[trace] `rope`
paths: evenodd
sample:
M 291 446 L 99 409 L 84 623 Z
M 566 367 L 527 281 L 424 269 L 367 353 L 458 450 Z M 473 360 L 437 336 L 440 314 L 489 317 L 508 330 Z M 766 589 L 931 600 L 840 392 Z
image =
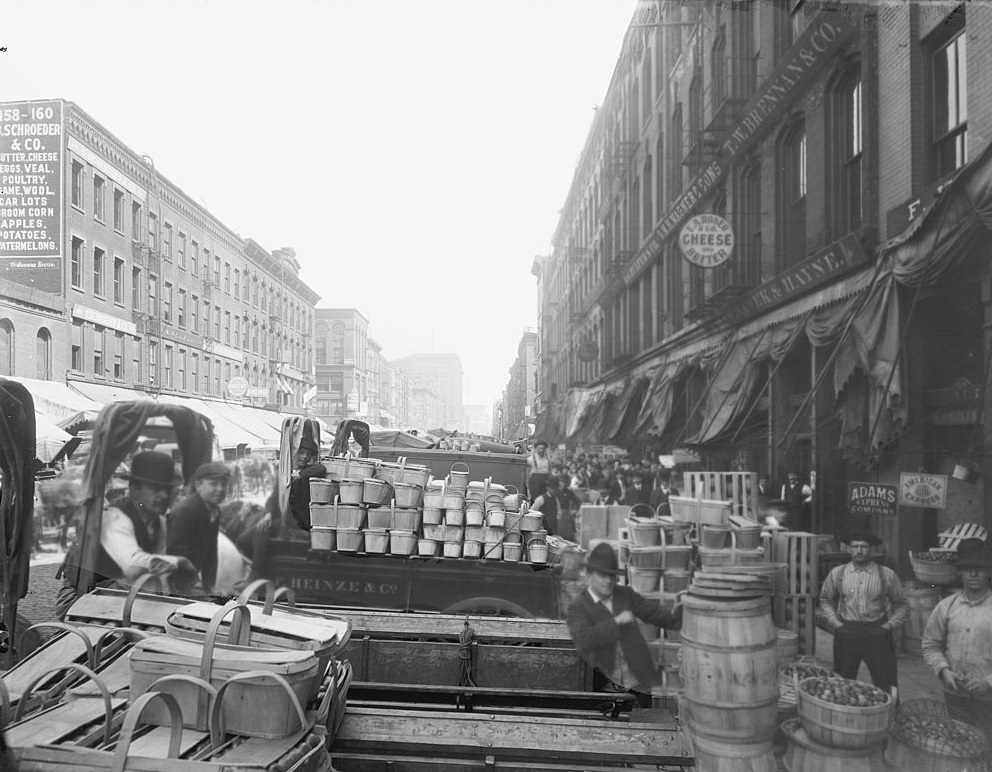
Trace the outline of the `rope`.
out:
M 459 645 L 458 649 L 459 663 L 459 686 L 476 687 L 473 677 L 472 654 L 472 647 L 475 637 L 475 631 L 469 624 L 469 622 L 466 617 L 463 628 L 459 635 Z

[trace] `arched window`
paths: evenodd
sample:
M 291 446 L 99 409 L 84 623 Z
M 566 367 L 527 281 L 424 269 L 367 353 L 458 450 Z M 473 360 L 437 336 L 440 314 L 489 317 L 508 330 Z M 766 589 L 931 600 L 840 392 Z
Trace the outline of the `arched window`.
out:
M 38 331 L 36 338 L 36 377 L 41 380 L 50 380 L 52 374 L 51 370 L 52 362 L 51 351 L 52 341 L 50 332 L 47 329 L 43 328 Z
M 783 269 L 800 262 L 806 257 L 806 195 L 807 191 L 806 142 L 805 122 L 801 117 L 791 122 L 781 136 L 778 145 L 777 216 L 778 246 L 778 270 Z
M 14 375 L 14 329 L 12 324 L 7 318 L 0 320 L 0 375 Z

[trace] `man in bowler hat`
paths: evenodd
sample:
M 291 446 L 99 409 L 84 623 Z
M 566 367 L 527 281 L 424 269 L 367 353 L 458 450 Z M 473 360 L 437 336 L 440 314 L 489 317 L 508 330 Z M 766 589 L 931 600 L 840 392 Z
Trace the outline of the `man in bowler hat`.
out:
M 168 518 L 168 554 L 188 558 L 199 574 L 202 595 L 211 595 L 216 581 L 218 562 L 218 539 L 221 505 L 226 497 L 231 477 L 231 470 L 223 462 L 210 462 L 201 465 L 194 473 L 192 480 L 193 492 L 173 508 Z M 183 583 L 173 582 L 184 592 L 191 591 L 196 576 L 183 576 Z
M 567 623 L 573 641 L 580 655 L 596 669 L 605 682 L 606 691 L 629 691 L 636 695 L 641 706 L 651 706 L 650 691 L 656 680 L 656 670 L 652 656 L 636 621 L 676 630 L 681 627 L 682 609 L 678 604 L 670 611 L 658 602 L 643 597 L 630 588 L 616 583 L 622 573 L 613 546 L 601 541 L 589 553 L 586 564 L 588 588 L 574 599 L 568 608 Z
M 992 591 L 989 586 L 992 575 L 992 549 L 981 539 L 965 539 L 959 543 L 955 562 L 962 584 L 962 589 L 939 602 L 929 617 L 922 639 L 921 647 L 924 660 L 936 673 L 944 688 L 945 702 L 951 717 L 971 723 L 983 729 L 988 737 L 992 738 Z
M 833 668 L 842 678 L 855 679 L 862 661 L 866 664 L 874 684 L 887 692 L 897 685 L 897 667 L 893 631 L 905 623 L 910 613 L 900 579 L 893 570 L 874 561 L 871 550 L 882 542 L 877 536 L 866 532 L 854 532 L 843 539 L 852 558 L 850 562 L 833 568 L 822 585 L 819 599 L 822 613 L 833 633 Z

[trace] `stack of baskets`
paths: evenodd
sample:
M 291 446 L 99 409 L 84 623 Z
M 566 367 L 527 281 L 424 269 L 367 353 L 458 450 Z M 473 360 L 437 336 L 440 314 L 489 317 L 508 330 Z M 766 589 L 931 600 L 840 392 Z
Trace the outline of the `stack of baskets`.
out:
M 692 546 L 688 541 L 688 529 L 680 527 L 672 521 L 655 517 L 647 505 L 635 505 L 631 510 L 627 522 L 627 539 L 621 539 L 621 548 L 626 560 L 629 584 L 636 591 L 643 594 L 662 591 L 676 593 L 687 588 L 691 569 Z M 639 511 L 647 511 L 651 516 L 640 516 Z
M 324 459 L 328 477 L 310 479 L 311 547 L 316 550 L 330 550 L 401 555 L 411 555 L 415 550 L 422 516 L 424 489 L 430 478 L 429 467 L 407 464 L 405 457 L 394 463 L 345 456 Z

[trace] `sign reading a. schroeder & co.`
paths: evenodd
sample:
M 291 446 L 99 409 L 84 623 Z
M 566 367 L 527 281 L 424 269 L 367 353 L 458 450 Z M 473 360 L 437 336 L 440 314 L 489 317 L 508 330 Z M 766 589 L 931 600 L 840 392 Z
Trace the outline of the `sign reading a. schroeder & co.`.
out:
M 899 505 L 927 508 L 944 509 L 946 505 L 947 475 L 934 475 L 923 473 L 904 473 L 900 473 L 899 494 Z
M 897 486 L 892 484 L 886 484 L 863 482 L 848 482 L 848 514 L 856 515 L 894 516 L 896 512 L 897 496 Z
M 63 113 L 61 100 L 13 102 L 0 105 L 0 280 L 24 285 L 51 293 L 61 293 L 62 221 Z

